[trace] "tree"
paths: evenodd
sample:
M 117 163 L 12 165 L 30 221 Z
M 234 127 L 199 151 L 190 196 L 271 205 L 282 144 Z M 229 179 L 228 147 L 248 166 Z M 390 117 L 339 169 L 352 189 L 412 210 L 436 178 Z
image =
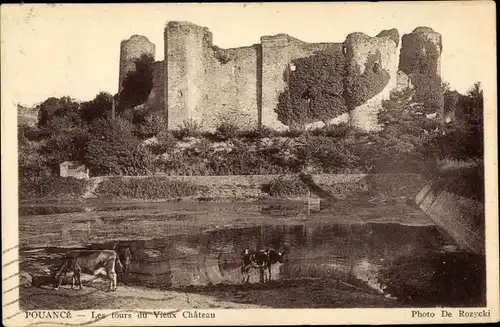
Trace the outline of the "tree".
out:
M 133 135 L 133 127 L 131 123 L 122 119 L 118 118 L 114 121 L 102 119 L 97 119 L 93 121 L 89 129 L 90 135 L 89 140 L 85 149 L 85 162 L 88 166 L 93 174 L 120 175 L 131 175 L 146 174 L 150 172 L 151 159 L 151 154 L 145 147 L 141 146 L 140 141 Z
M 152 65 L 154 61 L 154 57 L 150 54 L 144 54 L 135 61 L 135 70 L 128 73 L 123 82 L 123 88 L 119 95 L 119 102 L 118 109 L 120 113 L 127 108 L 132 108 L 145 102 L 148 98 L 153 86 L 153 70 Z
M 471 119 L 482 124 L 483 118 L 484 101 L 483 92 L 480 82 L 476 82 L 467 92 L 466 94 L 468 98 L 466 101 L 467 112 Z
M 157 112 L 150 112 L 145 114 L 143 120 L 137 127 L 137 135 L 141 138 L 149 138 L 154 136 L 158 136 L 158 134 L 166 130 L 167 125 L 163 117 L 164 116 Z
M 57 133 L 52 135 L 42 146 L 41 151 L 44 155 L 46 161 L 48 165 L 58 165 L 65 161 L 78 161 L 83 160 L 85 153 L 85 149 L 89 136 L 86 130 L 82 129 L 74 129 L 65 133 Z
M 52 124 L 52 128 L 70 128 L 81 125 L 80 112 L 80 104 L 71 98 L 66 96 L 61 98 L 50 97 L 38 106 L 38 127 L 42 128 L 51 126 L 52 121 L 57 118 L 57 122 Z
M 81 116 L 84 121 L 90 124 L 93 120 L 101 118 L 106 118 L 111 115 L 112 107 L 113 97 L 110 93 L 104 92 L 99 92 L 93 100 L 86 102 L 82 104 L 81 112 Z

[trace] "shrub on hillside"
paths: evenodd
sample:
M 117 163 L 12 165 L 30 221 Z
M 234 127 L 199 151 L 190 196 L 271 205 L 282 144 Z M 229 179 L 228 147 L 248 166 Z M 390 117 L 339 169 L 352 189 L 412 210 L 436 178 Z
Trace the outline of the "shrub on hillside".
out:
M 304 168 L 308 166 L 314 166 L 321 167 L 324 173 L 336 173 L 343 169 L 347 169 L 356 167 L 360 158 L 351 151 L 350 147 L 346 145 L 343 141 L 336 141 L 331 138 L 323 136 L 309 136 L 306 141 L 305 145 L 295 149 L 296 153 L 295 154 L 299 164 Z
M 434 179 L 436 187 L 445 190 L 449 192 L 482 202 L 484 203 L 484 187 L 485 183 L 484 168 L 483 160 L 475 160 L 466 164 L 462 161 L 455 161 L 451 164 L 448 160 L 448 165 L 434 172 Z
M 23 124 L 19 124 L 18 129 L 18 137 L 22 137 L 26 139 L 24 140 L 38 142 L 51 136 L 53 132 L 45 128 L 39 128 L 36 126 L 30 126 Z
M 82 103 L 81 110 L 81 117 L 85 122 L 90 123 L 96 119 L 103 119 L 110 118 L 112 109 L 113 97 L 110 93 L 106 92 L 99 92 L 93 100 L 86 102 Z
M 277 178 L 262 186 L 262 190 L 267 193 L 271 196 L 276 197 L 291 197 L 304 196 L 306 193 L 308 188 L 301 180 L 295 179 L 289 179 Z
M 353 129 L 349 124 L 345 123 L 339 123 L 341 124 L 333 125 L 327 125 L 321 128 L 317 128 L 310 131 L 309 134 L 313 135 L 314 136 L 322 136 L 338 138 L 343 138 L 349 135 L 353 130 Z
M 195 154 L 182 152 L 179 152 L 170 154 L 167 158 L 161 158 L 157 160 L 156 164 L 157 170 L 168 175 L 179 175 L 183 176 L 204 175 L 212 175 L 212 173 L 207 167 L 207 159 Z
M 141 139 L 146 139 L 151 137 L 156 136 L 161 133 L 166 134 L 167 132 L 166 130 L 167 124 L 162 114 L 157 112 L 146 112 L 141 122 L 136 125 L 136 135 Z
M 262 153 L 254 151 L 249 151 L 244 147 L 236 147 L 230 152 L 226 152 L 214 153 L 207 158 L 207 168 L 210 172 L 211 175 L 249 175 L 272 174 L 283 174 L 289 171 L 288 167 L 284 167 L 277 163 L 272 161 Z
M 51 97 L 41 103 L 38 107 L 38 127 L 42 128 L 45 127 L 49 127 L 52 123 L 52 127 L 56 130 L 63 128 L 72 128 L 81 124 L 80 111 L 80 104 L 70 97 L 63 97 L 59 98 Z
M 42 177 L 44 178 L 28 179 L 20 179 L 19 186 L 19 200 L 34 200 L 38 199 L 55 200 L 79 200 L 83 195 L 86 189 L 87 181 L 73 178 L 71 177 L 66 178 L 58 177 Z
M 157 135 L 156 133 L 157 142 L 150 145 L 148 147 L 154 155 L 158 155 L 171 152 L 174 150 L 177 143 L 177 139 L 173 136 L 173 134 L 165 129 L 162 129 Z
M 87 131 L 83 129 L 75 129 L 62 133 L 58 133 L 51 136 L 41 147 L 40 152 L 44 154 L 44 159 L 48 165 L 58 165 L 65 161 L 76 161 L 83 160 L 85 153 L 85 148 L 89 138 L 89 135 Z
M 192 119 L 188 119 L 188 120 L 183 121 L 182 125 L 178 125 L 179 129 L 178 130 L 173 132 L 173 135 L 179 139 L 182 140 L 188 137 L 197 137 L 201 134 L 201 130 L 202 126 L 199 123 Z
M 216 130 L 214 135 L 216 139 L 221 140 L 225 140 L 234 138 L 238 136 L 239 132 L 239 127 L 236 125 L 229 122 L 223 122 L 217 126 Z
M 132 133 L 133 126 L 128 122 L 119 118 L 114 121 L 99 119 L 95 120 L 90 127 L 90 136 L 85 151 L 85 162 L 93 175 L 145 175 L 151 172 L 153 157 L 147 148 L 141 145 L 139 140 Z
M 172 180 L 164 177 L 130 178 L 113 177 L 105 180 L 100 184 L 96 191 L 99 197 L 117 199 L 131 199 L 152 200 L 173 199 L 195 195 L 206 190 L 206 188 L 202 186 L 183 181 Z

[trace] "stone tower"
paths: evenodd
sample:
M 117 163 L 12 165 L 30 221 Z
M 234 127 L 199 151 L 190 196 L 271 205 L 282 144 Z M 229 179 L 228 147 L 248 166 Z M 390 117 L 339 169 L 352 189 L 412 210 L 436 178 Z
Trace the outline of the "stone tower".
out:
M 197 121 L 201 120 L 203 108 L 199 105 L 203 96 L 203 92 L 205 81 L 204 52 L 204 48 L 210 45 L 211 41 L 211 33 L 206 28 L 187 22 L 172 21 L 167 23 L 164 33 L 166 76 L 166 87 L 165 104 L 167 112 L 168 128 L 174 129 L 183 124 L 184 121 L 189 120 Z
M 122 40 L 120 48 L 120 61 L 119 78 L 119 82 L 118 91 L 120 92 L 122 88 L 122 84 L 128 73 L 135 70 L 135 65 L 134 61 L 139 58 L 144 54 L 148 54 L 153 56 L 154 59 L 155 55 L 155 44 L 149 41 L 147 37 L 139 35 L 133 35 L 127 40 Z
M 391 90 L 395 87 L 397 78 L 397 50 L 399 38 L 398 31 L 394 29 L 387 31 L 383 31 L 373 38 L 363 33 L 352 33 L 347 36 L 343 45 L 345 54 L 347 58 L 348 73 L 344 82 L 356 92 L 350 95 L 347 102 L 350 110 L 349 115 L 349 122 L 351 126 L 367 132 L 376 131 L 380 129 L 377 118 L 377 114 L 381 107 L 382 101 L 389 98 Z
M 440 59 L 442 51 L 442 36 L 429 27 L 418 27 L 409 34 L 403 35 L 399 62 L 400 80 L 404 79 L 408 81 L 409 86 L 415 90 L 415 94 L 414 101 L 425 103 L 424 108 L 427 113 L 436 112 L 440 120 L 444 119 L 444 99 L 441 87 L 441 68 Z
M 409 34 L 405 34 L 402 38 L 402 44 L 400 58 L 399 69 L 407 75 L 414 74 L 436 75 L 441 76 L 440 58 L 442 50 L 442 38 L 440 34 L 436 32 L 431 28 L 427 27 L 418 27 Z

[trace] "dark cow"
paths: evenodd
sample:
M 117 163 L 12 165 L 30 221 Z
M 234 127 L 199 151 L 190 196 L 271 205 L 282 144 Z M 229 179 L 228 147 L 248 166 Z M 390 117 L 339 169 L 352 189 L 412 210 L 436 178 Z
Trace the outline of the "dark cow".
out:
M 256 251 L 245 249 L 242 253 L 242 266 L 241 270 L 243 275 L 243 281 L 247 283 L 249 282 L 249 273 L 251 268 L 259 269 L 261 281 L 265 281 L 265 277 L 264 272 L 267 267 L 268 271 L 267 281 L 271 281 L 271 271 L 272 265 L 278 263 L 278 262 L 283 263 L 284 255 L 287 253 L 284 251 L 277 251 L 273 249 L 267 249 Z
M 128 284 L 128 278 L 131 274 L 131 268 L 132 260 L 134 257 L 134 255 L 130 247 L 126 246 L 121 246 L 117 244 L 115 244 L 113 248 L 118 254 L 120 260 L 123 265 L 123 280 L 124 284 Z
M 58 290 L 63 280 L 62 275 L 71 271 L 73 272 L 72 281 L 72 290 L 77 282 L 80 290 L 83 288 L 80 278 L 80 273 L 87 273 L 95 276 L 99 274 L 102 269 L 104 269 L 110 282 L 108 291 L 116 291 L 116 274 L 115 267 L 116 263 L 123 271 L 123 267 L 115 250 L 84 250 L 80 251 L 72 251 L 65 255 L 63 259 L 63 262 L 59 268 L 55 273 L 54 278 L 54 289 Z
M 263 273 L 267 259 L 267 255 L 262 251 L 255 251 L 247 249 L 244 249 L 241 255 L 241 270 L 243 277 L 242 282 L 248 283 L 250 276 L 250 271 L 252 268 L 260 270 L 261 274 Z
M 277 251 L 273 249 L 268 249 L 266 250 L 267 258 L 266 266 L 268 270 L 268 276 L 267 281 L 271 281 L 271 269 L 273 264 L 280 263 L 284 263 L 284 256 L 287 252 L 285 250 L 281 251 Z

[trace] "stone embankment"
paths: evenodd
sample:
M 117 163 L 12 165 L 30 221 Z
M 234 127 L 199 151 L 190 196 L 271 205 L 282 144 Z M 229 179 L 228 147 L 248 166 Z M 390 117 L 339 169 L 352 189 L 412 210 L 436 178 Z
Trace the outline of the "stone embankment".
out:
M 485 254 L 485 208 L 483 203 L 439 188 L 430 184 L 422 188 L 415 198 L 416 203 L 433 222 L 449 234 L 457 243 L 462 249 L 470 251 L 480 254 Z
M 165 175 L 149 176 L 124 176 L 119 178 L 123 180 L 135 180 L 156 178 L 166 182 L 182 182 L 199 187 L 200 192 L 189 198 L 197 199 L 199 198 L 224 201 L 268 198 L 272 196 L 266 191 L 266 185 L 279 180 L 292 183 L 300 183 L 303 187 L 303 192 L 289 197 L 290 198 L 302 198 L 308 196 L 309 191 L 312 197 L 333 200 L 356 199 L 362 198 L 374 202 L 383 202 L 390 199 L 404 202 L 413 200 L 418 191 L 426 184 L 426 180 L 420 175 L 416 174 L 313 174 L 311 175 L 243 175 L 221 176 L 169 176 Z M 101 198 L 106 195 L 100 193 L 100 185 L 118 177 L 116 176 L 102 176 L 89 179 L 89 185 L 83 199 Z M 128 199 L 132 200 L 151 200 L 149 199 Z M 155 200 L 173 200 L 167 198 Z

